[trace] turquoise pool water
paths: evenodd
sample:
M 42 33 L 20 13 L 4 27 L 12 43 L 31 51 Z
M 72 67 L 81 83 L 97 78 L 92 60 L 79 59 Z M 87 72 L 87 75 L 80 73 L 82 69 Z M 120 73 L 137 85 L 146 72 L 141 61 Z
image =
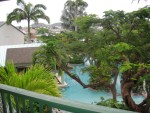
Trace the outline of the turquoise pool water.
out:
M 94 104 L 100 101 L 100 97 L 104 97 L 105 99 L 112 98 L 112 97 L 111 93 L 104 91 L 98 91 L 92 90 L 88 88 L 84 89 L 82 86 L 65 74 L 65 80 L 68 85 L 69 86 L 63 89 L 62 90 L 63 98 L 76 101 L 87 103 Z M 78 75 L 83 82 L 84 80 L 84 83 L 88 83 L 89 75 L 88 73 L 82 73 L 81 69 L 85 66 L 82 65 L 78 65 L 73 67 L 75 68 L 71 71 L 74 73 Z M 141 96 L 134 96 L 134 98 L 138 103 L 142 101 L 143 97 Z M 122 101 L 121 95 L 116 98 L 120 101 Z M 120 87 L 118 85 L 119 85 L 121 84 L 119 84 L 117 85 L 117 89 Z M 118 83 L 121 83 L 119 81 L 118 81 Z

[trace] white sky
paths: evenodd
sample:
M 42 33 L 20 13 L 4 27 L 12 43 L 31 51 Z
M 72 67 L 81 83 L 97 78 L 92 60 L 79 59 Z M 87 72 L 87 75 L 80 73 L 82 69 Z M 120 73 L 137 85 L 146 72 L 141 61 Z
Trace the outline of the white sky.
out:
M 88 8 L 86 10 L 88 14 L 96 14 L 100 16 L 100 18 L 103 14 L 103 12 L 111 9 L 114 10 L 124 10 L 126 12 L 130 12 L 134 10 L 138 10 L 138 9 L 147 5 L 150 5 L 150 1 L 149 0 L 145 1 L 144 0 L 140 0 L 140 3 L 136 2 L 138 1 L 136 0 L 132 3 L 132 0 L 83 0 L 86 1 L 88 4 Z M 60 16 L 61 16 L 64 5 L 64 3 L 68 0 L 23 0 L 28 3 L 29 2 L 33 4 L 44 4 L 47 8 L 48 9 L 44 12 L 50 17 L 51 24 L 58 22 L 60 22 Z M 17 7 L 16 2 L 16 0 L 8 0 L 10 1 L 0 2 L 0 21 L 6 21 L 6 18 L 9 13 L 14 9 Z M 21 23 L 17 24 L 19 23 L 14 22 L 11 24 L 18 26 L 22 25 L 23 26 L 27 26 L 27 22 L 25 21 L 21 21 Z M 46 22 L 46 21 L 40 20 L 39 22 L 47 23 Z

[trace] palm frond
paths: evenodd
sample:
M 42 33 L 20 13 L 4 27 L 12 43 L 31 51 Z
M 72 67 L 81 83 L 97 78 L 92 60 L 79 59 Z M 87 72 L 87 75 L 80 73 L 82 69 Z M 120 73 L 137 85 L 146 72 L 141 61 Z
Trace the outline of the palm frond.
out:
M 26 5 L 24 1 L 22 0 L 17 0 L 17 5 L 21 5 L 25 6 Z
M 33 14 L 33 16 L 40 15 L 44 15 L 45 17 L 45 14 L 42 10 L 38 9 L 36 10 L 32 10 L 31 13 L 31 18 Z
M 11 22 L 15 20 L 18 22 L 19 22 L 24 19 L 26 19 L 27 14 L 26 13 L 25 11 L 19 8 L 17 8 L 13 10 L 14 11 L 10 13 L 7 17 L 7 24 L 13 23 Z
M 36 4 L 33 8 L 33 10 L 42 9 L 46 10 L 47 9 L 45 5 L 41 4 Z
M 44 15 L 36 15 L 36 18 L 43 19 L 47 21 L 49 24 L 50 22 L 50 20 L 48 16 Z M 34 20 L 34 19 L 33 18 L 33 20 Z M 36 22 L 36 21 L 35 20 L 35 22 Z
M 46 10 L 46 6 L 42 5 L 43 4 L 38 4 L 34 6 L 30 3 L 26 4 L 23 0 L 17 0 L 17 5 L 18 5 L 22 8 L 18 9 L 20 8 L 17 8 L 7 16 L 7 24 L 11 24 L 13 20 L 14 21 L 21 22 L 23 20 L 27 20 L 28 24 L 28 30 L 29 30 L 28 32 L 30 33 L 30 22 L 32 19 L 36 22 L 38 22 L 38 20 L 39 18 L 44 19 L 49 23 L 50 21 L 49 17 L 44 14 L 43 10 Z M 29 37 L 30 39 L 30 36 Z
M 40 93 L 42 93 L 55 96 L 60 96 L 60 93 L 56 82 L 54 78 L 54 74 L 50 73 L 49 71 L 45 70 L 44 66 L 40 65 L 35 65 L 30 68 L 25 72 L 20 73 L 16 73 L 14 65 L 12 63 L 8 63 L 6 66 L 6 71 L 4 67 L 2 67 L 0 68 L 0 72 L 3 72 L 1 73 L 0 74 L 0 81 L 1 83 L 17 87 L 22 88 L 28 90 L 34 91 Z M 2 75 L 4 76 L 1 76 Z
M 38 9 L 36 10 L 32 10 L 31 15 L 31 20 L 32 18 L 35 22 L 39 21 L 37 19 L 41 18 L 39 19 L 45 19 L 49 24 L 50 22 L 50 21 L 49 17 L 45 15 L 45 14 L 42 10 Z
M 14 66 L 12 61 L 8 61 L 6 64 L 5 69 L 7 73 L 8 76 L 12 76 L 16 73 L 16 69 L 15 66 Z
M 34 6 L 30 3 L 26 4 L 28 5 L 25 5 L 23 10 L 29 15 L 30 14 L 33 7 Z
M 21 13 L 26 11 L 22 10 L 24 9 L 17 8 L 13 10 L 14 13 L 18 13 L 21 12 Z

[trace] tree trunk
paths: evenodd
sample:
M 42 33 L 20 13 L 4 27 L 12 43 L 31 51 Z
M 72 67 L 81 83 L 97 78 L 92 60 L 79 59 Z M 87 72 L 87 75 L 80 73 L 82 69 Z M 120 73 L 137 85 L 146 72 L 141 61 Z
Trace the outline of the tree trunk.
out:
M 51 49 L 51 51 L 55 57 L 57 62 L 57 66 L 61 69 L 69 76 L 73 79 L 75 80 L 81 85 L 85 88 L 89 87 L 87 86 L 89 85 L 84 84 L 80 79 L 80 78 L 74 75 L 69 72 L 66 66 L 64 66 L 59 58 L 59 57 L 56 52 Z
M 28 17 L 28 35 L 27 42 L 30 42 L 31 38 L 30 27 L 30 19 Z
M 87 84 L 83 83 L 79 77 L 73 74 L 68 71 L 67 66 L 66 66 L 63 64 L 62 63 L 57 53 L 51 49 L 50 49 L 53 54 L 55 57 L 57 62 L 57 66 L 61 69 L 69 76 L 76 81 L 84 88 L 94 88 L 98 85 L 102 85 L 106 87 L 110 87 L 110 85 L 103 83 L 104 82 L 92 84 Z
M 119 71 L 118 73 L 118 69 L 113 69 L 112 71 L 114 76 L 114 80 L 110 87 L 110 88 L 113 98 L 114 101 L 117 101 L 117 91 L 116 87 Z
M 133 99 L 131 95 L 132 88 L 136 85 L 136 81 L 129 79 L 130 76 L 131 78 L 131 74 L 128 70 L 128 72 L 125 72 L 123 75 L 123 80 L 121 82 L 121 89 L 122 97 L 126 105 L 132 110 L 143 113 L 150 113 L 149 109 L 150 107 L 148 100 L 148 98 L 150 99 L 149 97 L 144 100 L 140 104 L 136 104 Z M 136 79 L 137 79 L 145 73 L 144 69 L 142 69 L 136 74 L 135 75 Z
M 117 101 L 117 92 L 116 88 L 114 84 L 113 83 L 110 87 L 110 88 L 112 95 L 114 101 Z

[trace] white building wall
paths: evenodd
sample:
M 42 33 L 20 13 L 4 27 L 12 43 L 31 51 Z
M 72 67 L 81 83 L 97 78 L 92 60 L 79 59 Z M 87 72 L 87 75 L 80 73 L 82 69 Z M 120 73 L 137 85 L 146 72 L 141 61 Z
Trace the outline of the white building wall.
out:
M 24 34 L 17 30 L 17 29 L 10 25 L 4 24 L 4 25 L 0 27 L 0 45 L 11 45 L 20 44 L 24 44 Z

